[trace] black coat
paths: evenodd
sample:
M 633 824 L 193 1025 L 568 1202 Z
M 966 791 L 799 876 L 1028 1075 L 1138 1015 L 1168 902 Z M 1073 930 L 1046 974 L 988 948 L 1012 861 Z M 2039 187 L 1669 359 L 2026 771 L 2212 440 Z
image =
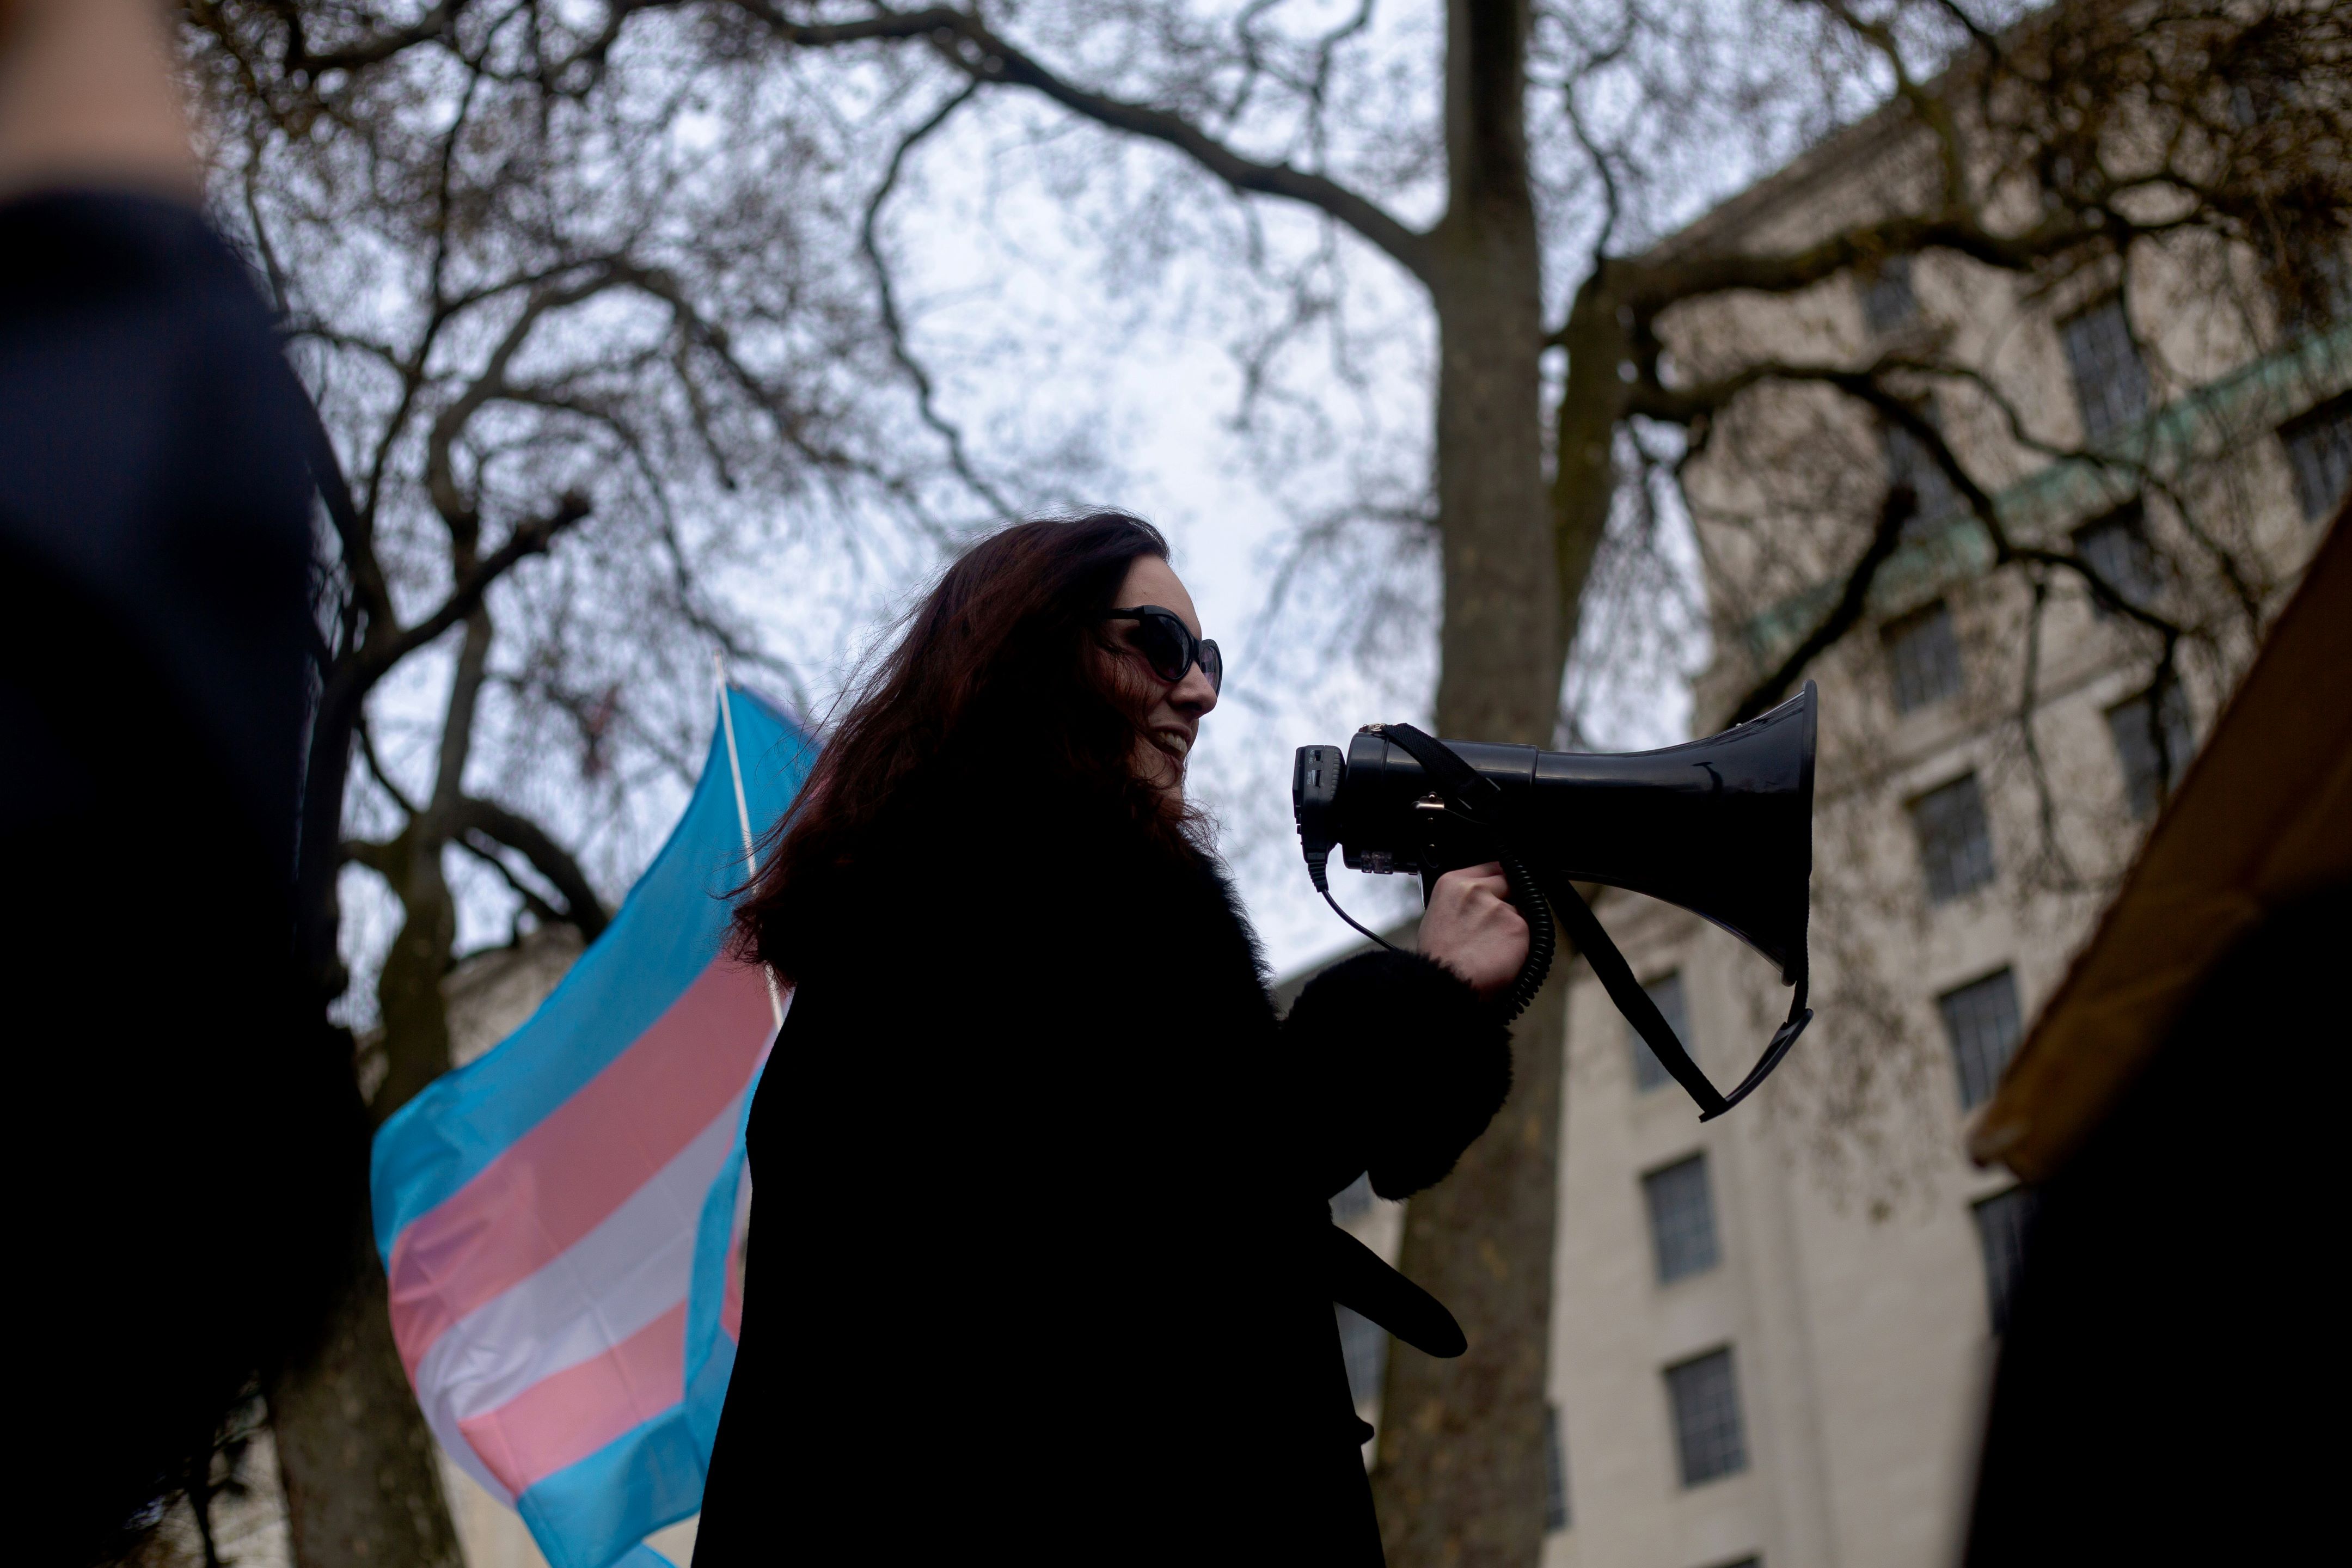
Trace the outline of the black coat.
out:
M 1154 847 L 1131 826 L 1044 810 L 1013 795 L 899 826 L 890 854 L 827 892 L 832 934 L 808 960 L 749 1122 L 755 1202 L 741 1340 L 705 1498 L 696 1568 L 820 1560 L 901 1561 L 978 1551 L 1030 1563 L 1166 1562 L 1379 1564 L 1381 1555 L 1331 1304 L 1337 1293 L 1422 1341 L 1444 1338 L 1452 1321 L 1330 1227 L 1328 1198 L 1369 1168 L 1377 1190 L 1399 1197 L 1441 1178 L 1499 1107 L 1509 1084 L 1508 1035 L 1464 983 L 1433 962 L 1381 952 L 1336 965 L 1278 1020 L 1254 938 L 1220 873 L 1202 857 Z

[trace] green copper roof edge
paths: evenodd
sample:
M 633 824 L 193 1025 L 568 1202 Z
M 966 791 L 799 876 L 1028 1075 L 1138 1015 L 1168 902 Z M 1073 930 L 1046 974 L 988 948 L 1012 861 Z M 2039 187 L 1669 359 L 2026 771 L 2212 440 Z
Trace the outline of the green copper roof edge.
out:
M 2011 483 L 1991 498 L 1994 510 L 2007 526 L 2022 531 L 2046 531 L 2053 521 L 2084 517 L 2123 503 L 2139 492 L 2129 467 L 2175 473 L 2188 463 L 2215 456 L 2214 444 L 2242 432 L 2250 415 L 2265 431 L 2352 384 L 2352 321 L 2263 356 L 2176 399 L 2098 443 L 2097 453 L 2127 467 L 2123 472 L 2084 457 L 2062 458 Z M 1979 519 L 1962 511 L 1933 531 L 1902 544 L 1881 567 L 1871 590 L 1869 606 L 1874 615 L 1990 568 L 1995 552 Z M 1828 581 L 1786 597 L 1745 621 L 1740 635 L 1759 664 L 1779 657 L 1817 626 L 1843 592 L 1843 581 Z

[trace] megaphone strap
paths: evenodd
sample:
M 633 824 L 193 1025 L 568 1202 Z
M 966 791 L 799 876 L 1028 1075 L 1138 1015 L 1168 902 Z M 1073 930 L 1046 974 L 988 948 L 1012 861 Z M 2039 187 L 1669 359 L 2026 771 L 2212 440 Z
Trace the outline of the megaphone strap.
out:
M 1728 1097 L 1717 1090 L 1676 1036 L 1572 880 L 1549 866 L 1538 866 L 1534 875 L 1543 900 L 1564 926 L 1622 1015 L 1630 1022 L 1662 1065 L 1700 1107 L 1702 1122 L 1721 1116 L 1754 1090 L 1785 1057 L 1813 1016 L 1807 1005 L 1808 967 L 1800 963 L 1791 1009 L 1756 1064 Z M 1485 826 L 1507 843 L 1513 840 L 1508 801 L 1498 787 L 1437 738 L 1405 723 L 1370 727 L 1413 757 L 1437 792 L 1449 798 L 1452 807 Z
M 1572 882 L 1553 874 L 1542 878 L 1546 895 L 1618 1010 L 1635 1028 L 1662 1066 L 1680 1083 L 1702 1110 L 1702 1121 L 1722 1114 L 1730 1105 L 1689 1055 L 1606 931 Z

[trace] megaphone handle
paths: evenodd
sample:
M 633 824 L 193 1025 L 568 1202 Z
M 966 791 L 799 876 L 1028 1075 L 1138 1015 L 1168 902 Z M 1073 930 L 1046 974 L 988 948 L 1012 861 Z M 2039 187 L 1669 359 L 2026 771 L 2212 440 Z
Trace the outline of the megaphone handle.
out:
M 1528 953 L 1509 987 L 1491 1000 L 1504 1024 L 1512 1023 L 1529 1005 L 1545 982 L 1557 952 L 1557 932 L 1548 902 L 1524 862 L 1507 847 L 1466 864 L 1482 864 L 1490 858 L 1500 863 L 1509 887 L 1509 901 L 1518 910 L 1528 927 Z M 1444 869 L 1425 865 L 1421 873 L 1425 909 Z

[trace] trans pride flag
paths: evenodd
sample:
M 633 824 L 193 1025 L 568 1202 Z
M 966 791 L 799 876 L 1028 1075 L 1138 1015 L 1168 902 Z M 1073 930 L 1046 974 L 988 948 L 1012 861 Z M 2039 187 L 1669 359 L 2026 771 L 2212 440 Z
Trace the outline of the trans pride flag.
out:
M 778 710 L 733 686 L 723 688 L 710 753 L 686 814 L 609 926 L 534 1015 L 493 1051 L 433 1084 L 383 1124 L 373 1145 L 372 1189 L 376 1241 L 386 1266 L 394 1337 L 428 1423 L 451 1458 L 496 1496 L 516 1507 L 553 1568 L 659 1563 L 642 1537 L 698 1510 L 741 1318 L 739 1250 L 751 1204 L 742 1136 L 751 1094 L 785 1007 L 761 971 L 722 957 L 728 890 L 746 881 L 751 838 L 787 807 L 815 758 L 814 741 Z

